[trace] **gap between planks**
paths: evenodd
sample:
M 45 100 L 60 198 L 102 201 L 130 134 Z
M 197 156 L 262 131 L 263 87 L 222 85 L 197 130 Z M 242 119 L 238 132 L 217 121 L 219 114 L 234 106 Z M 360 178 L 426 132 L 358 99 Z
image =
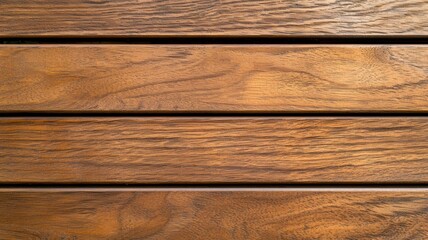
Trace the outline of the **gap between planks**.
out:
M 45 188 L 29 187 L 16 187 L 10 188 L 0 187 L 0 192 L 428 192 L 428 187 L 354 187 L 289 187 L 291 188 L 283 187 L 210 187 L 98 187 L 94 188 L 88 187 L 49 187 Z
M 145 38 L 137 37 L 106 37 L 98 38 L 76 37 L 34 37 L 16 38 L 0 37 L 0 45 L 14 46 L 21 45 L 43 44 L 44 45 L 63 45 L 67 44 L 86 45 L 98 44 L 107 45 L 147 44 L 154 45 L 239 45 L 278 45 L 282 44 L 291 45 L 346 45 L 350 44 L 355 45 L 386 45 L 390 44 L 399 45 L 411 45 L 428 44 L 428 39 L 423 36 L 388 36 L 380 35 L 378 36 L 365 37 L 363 36 L 348 36 L 326 37 L 321 36 L 303 37 L 267 37 L 259 36 L 237 37 L 181 37 L 177 36 L 171 37 L 149 37 Z

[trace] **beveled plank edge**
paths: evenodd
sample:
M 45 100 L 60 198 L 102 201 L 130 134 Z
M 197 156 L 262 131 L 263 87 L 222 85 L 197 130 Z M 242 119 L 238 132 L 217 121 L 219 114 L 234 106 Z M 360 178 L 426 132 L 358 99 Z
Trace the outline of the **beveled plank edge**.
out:
M 376 39 L 381 38 L 403 38 L 407 39 L 424 38 L 428 37 L 428 33 L 419 33 L 411 34 L 407 33 L 397 34 L 398 33 L 390 34 L 385 33 L 383 34 L 374 33 L 356 34 L 333 34 L 329 33 L 323 34 L 294 34 L 290 33 L 286 34 L 229 34 L 212 33 L 208 32 L 202 33 L 163 33 L 161 34 L 145 33 L 108 34 L 80 33 L 82 34 L 70 33 L 66 34 L 62 33 L 58 34 L 46 33 L 15 33 L 13 34 L 0 32 L 0 38 L 9 39 L 16 39 L 20 38 L 25 39 L 40 39 L 44 38 L 63 39 L 71 38 L 82 39 L 88 38 L 99 39 L 107 39 L 111 38 L 118 39 L 124 39 L 128 38 L 133 39 L 150 39 L 163 38 L 167 39 L 184 38 L 200 38 L 204 39 L 217 38 L 221 39 L 228 38 L 235 38 L 239 39 L 246 38 L 283 38 L 287 39 L 302 38 L 302 39 L 309 38 L 325 38 L 329 39 L 342 38 L 372 38 Z
M 15 34 L 11 34 L 0 32 L 0 40 L 27 40 L 42 41 L 46 40 L 53 41 L 65 41 L 69 40 L 73 41 L 94 40 L 137 40 L 173 40 L 177 39 L 192 40 L 210 40 L 214 39 L 225 40 L 229 39 L 236 40 L 254 39 L 269 40 L 315 40 L 312 38 L 321 39 L 341 40 L 352 39 L 367 39 L 380 40 L 384 39 L 395 40 L 403 39 L 414 40 L 414 39 L 425 40 L 428 35 L 428 31 L 426 34 L 321 34 L 317 35 L 313 34 L 282 34 L 278 35 L 272 34 L 221 34 L 210 33 L 206 34 L 176 34 L 172 33 L 156 34 L 135 34 L 131 35 L 121 34 L 106 34 L 102 35 L 92 34 L 53 34 L 49 33 L 45 34 L 31 34 L 25 33 Z
M 203 115 L 193 114 L 179 115 L 175 114 L 161 115 L 142 114 L 134 115 L 114 115 L 116 114 L 108 115 L 91 115 L 93 114 L 71 116 L 67 114 L 61 114 L 50 116 L 39 116 L 35 115 L 29 116 L 18 116 L 0 115 L 0 121 L 15 120 L 27 121 L 30 120 L 67 120 L 84 119 L 85 121 L 92 120 L 127 120 L 155 120 L 153 121 L 169 119 L 170 120 L 178 119 L 183 120 L 253 120 L 251 119 L 264 120 L 270 119 L 279 120 L 369 120 L 398 119 L 413 120 L 424 119 L 428 120 L 428 114 L 421 112 L 416 112 L 416 114 L 410 114 L 408 115 L 400 113 L 390 115 L 381 113 L 362 115 L 354 112 L 344 112 L 343 114 L 339 113 L 337 115 L 328 113 L 323 113 L 319 115 L 311 113 L 295 113 L 287 114 L 281 113 L 277 114 L 265 113 L 258 115 L 254 115 L 250 113 L 235 113 L 238 115 L 229 115 L 227 114 L 223 115 L 209 112 L 211 114 L 201 114 Z
M 388 109 L 368 110 L 349 109 L 335 110 L 296 110 L 292 111 L 288 110 L 205 110 L 119 110 L 33 110 L 8 110 L 0 109 L 0 118 L 28 118 L 36 118 L 75 117 L 223 117 L 308 117 L 408 117 L 428 117 L 428 108 L 426 109 L 409 110 L 407 109 L 403 110 L 399 109 L 392 110 Z
M 287 47 L 294 48 L 299 47 L 301 48 L 306 47 L 310 48 L 317 47 L 335 47 L 348 48 L 365 47 L 365 48 L 386 46 L 387 47 L 399 46 L 400 47 L 428 47 L 428 34 L 419 40 L 424 40 L 424 43 L 419 43 L 407 42 L 402 44 L 396 43 L 384 43 L 380 42 L 374 43 L 358 43 L 360 42 L 344 43 L 339 42 L 337 43 L 286 43 L 288 42 L 280 43 L 276 43 L 272 44 L 267 41 L 263 43 L 242 43 L 238 42 L 233 44 L 227 43 L 215 43 L 211 44 L 201 43 L 144 43 L 134 43 L 120 42 L 116 43 L 108 42 L 97 42 L 93 43 L 84 41 L 81 43 L 63 43 L 59 42 L 37 43 L 0 43 L 0 47 L 5 48 L 15 48 L 22 47 L 27 48 L 32 47 L 36 48 L 53 47 L 71 47 L 69 48 L 78 47 L 167 47 L 171 48 L 175 47 L 180 48 L 184 47 L 203 48 L 228 47 L 232 48 L 241 47 Z M 5 39 L 0 39 L 0 41 Z
M 99 187 L 91 188 L 81 186 L 83 187 L 48 187 L 44 188 L 28 187 L 16 187 L 10 188 L 0 187 L 0 192 L 77 192 L 428 192 L 428 187 L 353 187 L 280 187 L 202 187 L 146 187 Z

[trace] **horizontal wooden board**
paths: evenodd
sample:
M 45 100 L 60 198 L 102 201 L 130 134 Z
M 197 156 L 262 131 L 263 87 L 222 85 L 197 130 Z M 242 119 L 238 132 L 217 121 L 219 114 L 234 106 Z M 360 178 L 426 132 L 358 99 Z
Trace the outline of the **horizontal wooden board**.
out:
M 130 36 L 236 36 L 297 36 L 400 35 L 428 35 L 428 5 L 425 0 L 403 0 L 337 1 L 323 0 L 295 1 L 259 0 L 252 1 L 218 0 L 188 0 L 172 1 L 150 0 L 93 1 L 83 0 L 1 0 L 0 5 L 0 36 L 89 36 L 93 37 Z
M 0 192 L 0 238 L 5 239 L 188 239 L 359 239 L 428 239 L 428 191 L 409 192 L 405 191 L 379 192 L 374 191 L 364 192 L 315 192 L 271 191 L 267 190 L 254 192 L 213 191 L 121 192 Z
M 251 182 L 262 183 L 374 183 L 428 183 L 428 118 L 311 118 L 249 117 L 221 118 L 207 117 L 193 118 L 187 117 L 165 118 L 110 118 L 30 118 L 26 119 L 10 118 L 0 118 L 0 183 L 40 182 L 89 183 L 243 183 Z
M 415 46 L 397 45 L 372 46 L 364 45 L 247 45 L 236 46 L 214 45 L 41 45 L 2 45 L 0 49 L 0 111 L 289 111 L 428 111 L 428 47 L 424 45 Z

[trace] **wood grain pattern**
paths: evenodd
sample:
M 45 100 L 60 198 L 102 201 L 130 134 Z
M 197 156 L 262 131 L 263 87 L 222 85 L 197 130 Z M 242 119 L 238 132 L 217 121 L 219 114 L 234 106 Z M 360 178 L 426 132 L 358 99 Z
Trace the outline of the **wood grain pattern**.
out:
M 53 1 L 45 0 L 1 0 L 0 5 L 0 36 L 112 36 L 244 36 L 254 35 L 259 36 L 310 36 L 355 35 L 428 35 L 428 5 L 426 0 L 357 0 L 333 1 L 329 0 L 291 1 L 263 0 L 248 1 L 222 0 L 181 0 L 177 1 L 143 0 L 138 1 L 130 0 L 115 1 L 111 0 L 57 0 Z
M 56 193 L 34 192 L 0 192 L 0 238 L 5 239 L 153 239 L 246 239 L 398 239 L 410 239 L 415 240 L 428 238 L 428 192 L 279 192 L 271 192 L 267 190 L 263 192 L 188 192 L 62 192 Z
M 395 111 L 428 111 L 428 47 L 424 45 L 415 46 L 397 45 L 393 46 L 331 45 L 324 46 L 316 45 L 230 46 L 220 45 L 42 45 L 2 45 L 0 49 L 0 111 L 206 111 Z
M 428 183 L 428 118 L 254 118 L 247 117 L 221 118 L 208 117 L 194 118 L 183 117 L 169 118 L 110 118 L 30 118 L 26 119 L 0 118 L 0 182 L 16 183 L 29 182 L 104 183 L 244 183 L 252 182 L 299 183 L 359 183 L 364 182 L 397 183 Z

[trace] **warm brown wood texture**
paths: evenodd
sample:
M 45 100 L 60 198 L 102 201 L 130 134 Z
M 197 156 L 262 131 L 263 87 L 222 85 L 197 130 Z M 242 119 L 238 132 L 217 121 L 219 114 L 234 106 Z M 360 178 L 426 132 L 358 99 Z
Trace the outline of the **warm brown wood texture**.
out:
M 294 239 L 428 239 L 428 191 L 406 192 L 401 191 L 383 192 L 370 191 L 366 192 L 297 192 L 290 191 L 229 192 L 211 190 L 206 192 L 177 191 L 161 192 L 18 192 L 0 192 L 0 239 L 184 239 Z
M 259 0 L 254 1 L 216 0 L 181 0 L 177 1 L 143 0 L 139 1 L 129 0 L 116 1 L 112 0 L 2 0 L 0 4 L 0 36 L 159 36 L 254 36 L 293 36 L 376 35 L 428 35 L 428 5 L 426 0 L 371 0 L 341 1 L 319 0 L 297 1 Z
M 33 46 L 29 45 L 2 45 L 0 49 L 0 111 L 109 111 L 244 111 L 395 111 L 428 111 L 428 46 L 379 46 L 335 45 L 275 46 L 177 45 L 49 45 Z
M 147 118 L 66 118 L 0 119 L 0 182 L 77 182 L 102 183 L 106 182 L 153 183 L 228 183 L 243 182 L 310 183 L 327 182 L 332 183 L 349 182 L 353 183 L 368 182 L 413 182 L 424 183 L 428 182 L 428 118 L 351 118 L 347 119 L 319 118 L 215 118 L 211 117 L 199 118 Z

